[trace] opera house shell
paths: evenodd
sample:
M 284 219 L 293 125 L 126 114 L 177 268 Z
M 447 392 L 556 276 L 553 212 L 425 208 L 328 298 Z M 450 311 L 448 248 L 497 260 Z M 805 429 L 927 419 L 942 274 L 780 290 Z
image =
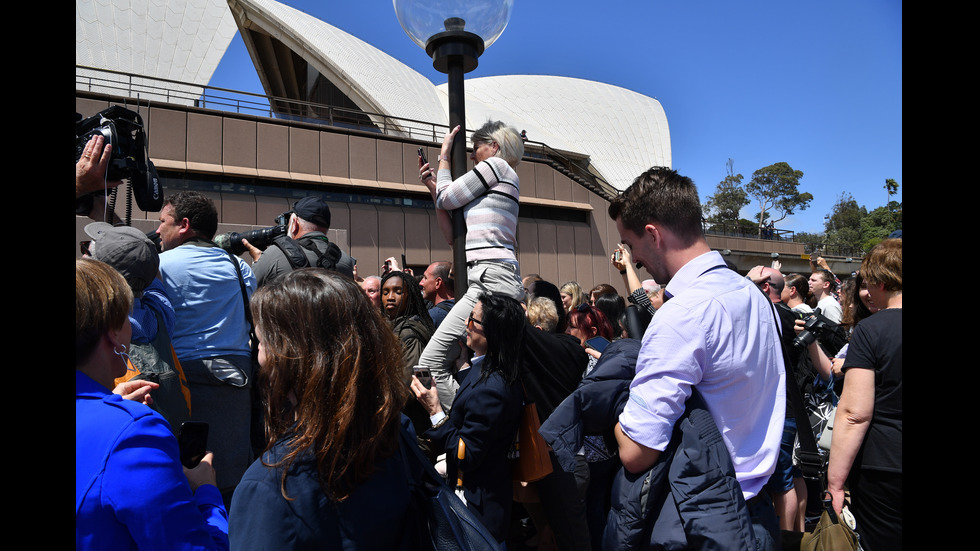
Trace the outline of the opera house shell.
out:
M 425 145 L 434 156 L 448 121 L 448 91 L 379 49 L 317 18 L 270 0 L 76 0 L 76 111 L 87 117 L 114 103 L 138 105 L 148 125 L 149 154 L 162 176 L 165 187 L 198 187 L 214 197 L 222 217 L 221 231 L 266 226 L 300 196 L 321 189 L 334 212 L 330 237 L 366 266 L 378 266 L 386 257 L 406 252 L 412 265 L 446 258 L 449 250 L 436 225 L 427 192 L 418 182 L 415 149 Z M 538 273 L 557 284 L 573 278 L 585 285 L 606 282 L 622 288 L 621 276 L 610 268 L 608 253 L 619 238 L 604 212 L 609 200 L 648 167 L 672 165 L 669 130 L 665 112 L 657 100 L 617 86 L 582 79 L 543 75 L 507 75 L 465 79 L 467 126 L 470 131 L 489 119 L 502 120 L 528 132 L 525 161 L 518 168 L 522 188 L 518 254 L 523 273 Z M 256 117 L 212 110 L 204 91 L 238 27 L 266 93 L 271 113 Z M 155 227 L 156 213 L 136 213 L 133 225 L 149 231 Z M 125 80 L 125 91 L 113 86 L 112 79 Z M 333 120 L 343 111 L 349 121 Z

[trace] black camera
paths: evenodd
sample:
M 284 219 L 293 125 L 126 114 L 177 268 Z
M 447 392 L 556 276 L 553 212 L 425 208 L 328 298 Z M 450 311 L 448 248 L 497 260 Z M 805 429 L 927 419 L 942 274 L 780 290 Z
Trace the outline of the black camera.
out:
M 258 248 L 263 250 L 273 243 L 276 237 L 285 234 L 287 229 L 285 225 L 278 225 L 270 227 L 257 229 L 244 232 L 229 232 L 218 235 L 214 238 L 214 242 L 223 249 L 237 255 L 241 254 L 247 250 L 242 243 L 242 239 L 247 239 L 250 244 Z
M 794 347 L 801 350 L 805 349 L 811 344 L 826 333 L 831 333 L 835 331 L 837 324 L 819 314 L 812 314 L 804 318 L 804 330 L 796 336 L 792 343 Z
M 219 247 L 236 255 L 242 254 L 246 250 L 241 239 L 246 239 L 252 245 L 262 250 L 266 249 L 278 237 L 287 233 L 288 223 L 293 212 L 288 210 L 274 219 L 275 226 L 242 232 L 229 232 L 215 236 L 214 241 Z
M 111 181 L 129 180 L 130 199 L 134 196 L 140 209 L 147 212 L 159 212 L 163 204 L 163 193 L 155 167 L 148 158 L 146 136 L 142 119 L 138 113 L 117 105 L 108 108 L 87 119 L 80 120 L 81 116 L 76 113 L 76 163 L 80 160 L 86 145 L 93 136 L 104 135 L 105 143 L 112 146 L 111 157 L 107 168 L 106 179 Z

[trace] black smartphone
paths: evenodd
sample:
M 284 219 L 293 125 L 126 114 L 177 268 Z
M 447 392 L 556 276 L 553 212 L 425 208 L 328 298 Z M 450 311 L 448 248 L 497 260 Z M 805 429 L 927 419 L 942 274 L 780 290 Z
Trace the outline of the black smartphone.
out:
M 206 453 L 209 426 L 207 423 L 198 421 L 188 421 L 181 424 L 178 436 L 178 441 L 180 454 L 180 458 L 182 465 L 188 468 L 193 468 L 197 466 L 203 458 Z
M 418 366 L 414 366 L 413 371 L 415 375 L 423 385 L 427 388 L 432 388 L 432 378 L 429 370 L 430 369 Z
M 601 336 L 597 336 L 586 340 L 586 344 L 587 346 L 596 350 L 601 353 L 603 352 L 606 347 L 610 344 L 610 341 Z
M 423 147 L 419 147 L 418 150 L 418 156 L 419 156 L 421 160 L 420 164 L 420 167 L 427 163 L 428 163 L 426 155 Z
M 407 268 L 407 266 L 405 254 L 401 254 L 401 270 L 404 272 Z

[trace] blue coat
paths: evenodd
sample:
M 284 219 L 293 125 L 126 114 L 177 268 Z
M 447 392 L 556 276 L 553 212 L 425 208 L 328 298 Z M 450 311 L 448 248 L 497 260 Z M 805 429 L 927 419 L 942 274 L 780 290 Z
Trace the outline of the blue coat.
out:
M 423 435 L 432 440 L 435 447 L 445 449 L 447 454 L 448 472 L 447 480 L 451 488 L 455 483 L 458 470 L 462 469 L 464 491 L 467 507 L 477 515 L 485 526 L 498 541 L 504 541 L 508 533 L 513 496 L 512 465 L 508 455 L 516 434 L 523 407 L 523 392 L 520 382 L 507 383 L 499 373 L 493 373 L 481 381 L 481 361 L 477 361 L 460 386 L 447 421 L 439 427 L 428 431 Z M 465 441 L 465 458 L 461 463 L 455 458 L 459 439 Z
M 621 467 L 613 482 L 612 504 L 603 538 L 603 548 L 621 550 L 644 549 L 754 549 L 755 541 L 750 516 L 728 452 L 715 423 L 697 391 L 687 400 L 685 412 L 675 425 L 670 442 L 653 468 L 635 476 Z M 542 426 L 540 432 L 552 447 L 561 463 L 573 462 L 575 452 L 581 448 L 585 434 L 607 434 L 613 429 L 628 398 L 640 345 L 639 341 L 624 338 L 609 345 L 595 368 L 576 391 L 565 400 Z
M 76 371 L 76 549 L 228 549 L 228 521 L 218 488 L 202 484 L 193 495 L 179 461 L 178 443 L 166 421 L 158 414 L 143 404 L 123 399 L 81 372 Z
M 286 491 L 291 500 L 284 499 L 280 489 L 282 468 L 265 466 L 259 459 L 249 467 L 235 491 L 230 513 L 230 533 L 232 550 L 356 549 L 401 551 L 413 549 L 415 545 L 409 525 L 410 496 L 405 465 L 397 453 L 376 463 L 377 470 L 342 502 L 333 501 L 322 491 L 314 457 L 311 453 L 305 453 L 292 465 L 286 483 Z M 267 464 L 277 462 L 288 450 L 285 441 L 279 441 L 262 457 Z

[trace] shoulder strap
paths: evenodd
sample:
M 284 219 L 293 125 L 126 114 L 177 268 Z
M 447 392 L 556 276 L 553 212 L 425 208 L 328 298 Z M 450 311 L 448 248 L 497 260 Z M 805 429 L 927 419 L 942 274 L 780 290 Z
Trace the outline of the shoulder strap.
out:
M 797 435 L 800 445 L 801 470 L 806 478 L 819 478 L 826 466 L 826 458 L 819 452 L 809 419 L 799 387 L 796 383 L 795 365 L 790 362 L 789 367 L 792 373 L 786 373 L 787 388 L 797 425 Z M 780 338 L 781 332 L 778 315 L 773 304 L 770 299 L 769 303 L 774 317 L 774 324 L 776 328 L 776 335 L 780 343 L 784 358 L 789 358 L 784 340 Z
M 283 253 L 290 265 L 293 269 L 307 267 L 309 266 L 309 262 L 299 243 L 285 235 L 282 235 L 275 238 L 273 242 Z
M 225 251 L 228 255 L 229 259 L 235 267 L 237 273 L 244 305 L 245 316 L 249 326 L 249 336 L 253 347 L 253 353 L 257 352 L 254 349 L 257 345 L 258 341 L 254 328 L 254 325 L 249 305 L 249 301 L 247 293 L 247 289 L 244 280 L 243 275 L 238 262 L 238 258 L 229 251 Z

